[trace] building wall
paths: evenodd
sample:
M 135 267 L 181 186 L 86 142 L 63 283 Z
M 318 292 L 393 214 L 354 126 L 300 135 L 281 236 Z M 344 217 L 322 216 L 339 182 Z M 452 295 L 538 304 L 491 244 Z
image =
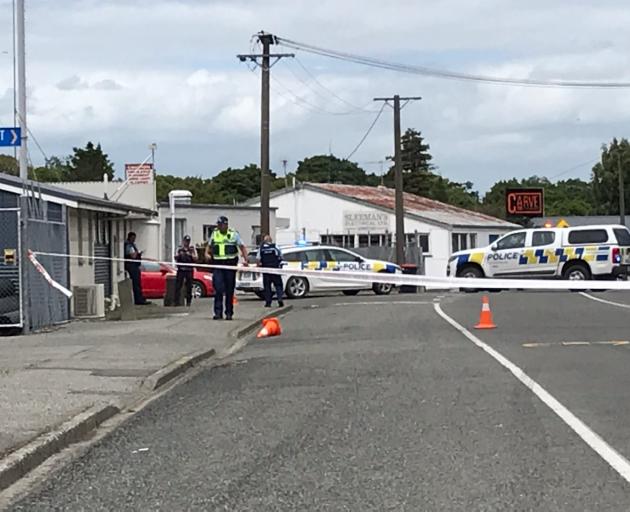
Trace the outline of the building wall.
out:
M 256 207 L 229 207 L 220 205 L 200 207 L 196 206 L 177 205 L 175 210 L 176 218 L 176 237 L 179 235 L 178 223 L 183 222 L 182 233 L 190 235 L 194 244 L 200 244 L 205 242 L 204 235 L 204 226 L 214 225 L 219 216 L 224 215 L 229 219 L 230 226 L 239 232 L 244 243 L 248 246 L 253 246 L 255 242 L 255 236 L 258 232 L 260 223 L 260 210 Z M 170 207 L 161 205 L 158 210 L 160 222 L 159 237 L 160 235 L 161 259 L 170 260 L 171 256 L 169 251 L 170 243 L 170 231 L 167 227 L 170 223 Z M 270 213 L 270 229 L 273 237 L 276 232 L 276 212 L 272 209 Z M 176 246 L 181 240 L 176 240 Z
M 154 210 L 156 206 L 156 187 L 155 183 L 143 184 L 132 184 L 126 185 L 122 182 L 114 181 L 115 182 L 92 181 L 90 182 L 66 182 L 54 183 L 55 186 L 101 198 L 104 198 L 106 193 L 109 199 L 118 202 L 139 207 Z

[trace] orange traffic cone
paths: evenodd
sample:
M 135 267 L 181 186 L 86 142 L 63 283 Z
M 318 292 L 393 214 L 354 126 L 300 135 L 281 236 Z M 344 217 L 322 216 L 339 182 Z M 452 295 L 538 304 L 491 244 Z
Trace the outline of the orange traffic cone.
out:
M 238 305 L 239 303 L 238 299 L 237 299 L 236 295 L 233 295 L 232 305 Z
M 281 329 L 280 324 L 277 318 L 273 317 L 274 318 L 266 318 L 262 320 L 263 327 L 257 335 L 257 338 L 260 338 L 276 336 L 281 334 Z
M 479 324 L 475 325 L 475 329 L 493 329 L 497 326 L 493 323 L 492 314 L 490 309 L 489 300 L 487 296 L 482 296 L 482 307 L 480 315 Z

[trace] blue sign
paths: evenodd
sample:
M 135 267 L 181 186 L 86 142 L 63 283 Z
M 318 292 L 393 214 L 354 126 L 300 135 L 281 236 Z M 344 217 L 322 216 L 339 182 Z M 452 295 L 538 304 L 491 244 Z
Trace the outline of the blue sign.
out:
M 17 147 L 21 146 L 21 129 L 18 127 L 0 127 L 0 147 Z

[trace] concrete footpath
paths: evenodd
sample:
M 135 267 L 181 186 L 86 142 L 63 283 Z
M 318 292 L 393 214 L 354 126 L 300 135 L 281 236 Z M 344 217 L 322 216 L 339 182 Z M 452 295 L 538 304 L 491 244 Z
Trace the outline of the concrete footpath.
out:
M 235 320 L 229 321 L 212 321 L 211 298 L 196 301 L 191 308 L 175 308 L 167 316 L 134 321 L 77 321 L 44 333 L 22 336 L 0 337 L 0 465 L 0 489 L 4 488 L 55 452 L 87 435 L 97 425 L 202 361 L 227 354 L 238 339 L 254 329 L 263 316 L 283 311 L 265 309 L 259 300 L 241 300 L 235 309 Z M 20 467 L 19 471 L 14 470 L 17 463 Z

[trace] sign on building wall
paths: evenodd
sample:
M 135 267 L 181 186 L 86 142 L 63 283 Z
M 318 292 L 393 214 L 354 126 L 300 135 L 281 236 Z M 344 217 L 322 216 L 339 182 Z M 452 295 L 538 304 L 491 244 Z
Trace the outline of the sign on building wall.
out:
M 343 230 L 349 230 L 367 232 L 386 232 L 389 228 L 389 218 L 388 213 L 371 211 L 343 211 Z
M 153 182 L 153 165 L 150 163 L 143 164 L 125 164 L 125 176 L 130 184 L 148 184 Z
M 506 189 L 506 211 L 509 216 L 540 216 L 544 214 L 544 192 L 542 188 L 529 188 L 525 189 Z

